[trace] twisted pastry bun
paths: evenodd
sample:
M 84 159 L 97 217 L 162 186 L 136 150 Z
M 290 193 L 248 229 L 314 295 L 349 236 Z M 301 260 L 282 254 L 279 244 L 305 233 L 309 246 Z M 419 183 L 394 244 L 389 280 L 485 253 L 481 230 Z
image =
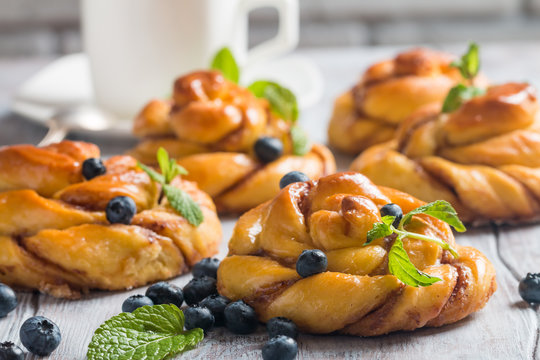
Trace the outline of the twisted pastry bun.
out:
M 330 151 L 322 145 L 314 144 L 306 154 L 301 156 L 293 155 L 293 146 L 290 123 L 274 115 L 265 99 L 256 98 L 250 91 L 227 80 L 218 71 L 199 71 L 180 77 L 175 81 L 173 95 L 170 101 L 154 100 L 147 104 L 136 119 L 134 125 L 134 134 L 143 139 L 130 153 L 142 162 L 154 165 L 156 151 L 162 146 L 190 173 L 185 178 L 195 182 L 213 198 L 219 211 L 236 213 L 245 211 L 270 199 L 279 191 L 279 180 L 285 174 L 294 170 L 302 171 L 312 179 L 335 172 L 335 161 Z M 283 142 L 283 156 L 267 164 L 258 161 L 253 150 L 255 142 L 263 136 L 274 137 Z
M 204 215 L 204 222 L 197 227 L 192 226 L 166 203 L 158 204 L 159 187 L 137 166 L 135 159 L 128 156 L 117 156 L 105 161 L 106 173 L 85 181 L 81 173 L 82 162 L 89 158 L 100 158 L 99 149 L 91 143 L 65 141 L 42 148 L 26 145 L 0 147 L 0 282 L 21 288 L 36 289 L 60 298 L 76 298 L 91 289 L 115 290 L 126 289 L 179 275 L 201 259 L 216 254 L 221 236 L 221 226 L 210 197 L 198 189 L 195 184 L 177 178 L 171 183 L 188 193 L 199 205 Z M 106 220 L 105 209 L 110 199 L 119 196 L 128 196 L 135 202 L 138 211 L 129 225 L 111 224 Z
M 444 222 L 423 214 L 414 217 L 406 228 L 410 231 L 442 239 L 456 248 L 460 258 L 454 258 L 435 244 L 419 240 L 404 238 L 404 247 L 415 266 L 420 270 L 443 280 L 430 286 L 417 288 L 406 285 L 388 272 L 388 252 L 394 241 L 394 236 L 378 239 L 363 247 L 368 232 L 376 222 L 381 222 L 379 211 L 384 204 L 395 203 L 406 213 L 424 203 L 411 196 L 392 189 L 376 186 L 361 174 L 349 172 L 331 175 L 315 181 L 292 184 L 285 188 L 272 200 L 246 213 L 239 219 L 229 244 L 229 253 L 218 269 L 218 289 L 221 294 L 233 300 L 241 299 L 253 306 L 262 322 L 277 316 L 284 316 L 294 321 L 301 330 L 310 333 L 328 333 L 335 332 L 363 336 L 374 336 L 400 330 L 412 330 L 425 326 L 439 326 L 457 321 L 482 308 L 496 289 L 495 270 L 483 254 L 473 248 L 456 245 L 450 228 Z M 295 271 L 295 263 L 302 250 L 314 248 L 322 250 L 328 258 L 328 271 L 304 278 Z
M 398 133 L 396 140 L 370 148 L 360 155 L 351 165 L 352 170 L 361 172 L 377 184 L 392 187 L 409 193 L 425 201 L 440 199 L 448 200 L 458 211 L 464 221 L 475 224 L 482 224 L 489 221 L 511 223 L 539 221 L 540 199 L 540 124 L 537 98 L 534 88 L 527 84 L 508 83 L 488 88 L 486 94 L 468 101 L 455 111 L 448 114 L 440 114 L 440 105 L 434 104 L 424 107 L 404 122 Z
M 392 139 L 399 124 L 421 106 L 435 102 L 442 102 L 450 89 L 461 82 L 466 82 L 462 77 L 458 69 L 450 66 L 455 57 L 445 53 L 420 48 L 410 50 L 397 55 L 394 59 L 382 61 L 369 67 L 359 82 L 350 90 L 342 94 L 336 99 L 333 112 L 328 129 L 329 141 L 331 145 L 344 152 L 356 154 L 373 145 Z M 475 81 L 478 85 L 486 82 L 480 75 Z

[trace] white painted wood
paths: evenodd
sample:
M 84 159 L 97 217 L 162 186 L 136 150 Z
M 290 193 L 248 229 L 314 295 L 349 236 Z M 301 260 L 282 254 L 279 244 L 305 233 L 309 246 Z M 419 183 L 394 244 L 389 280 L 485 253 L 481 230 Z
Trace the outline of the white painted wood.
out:
M 540 225 L 526 227 L 503 228 L 496 232 L 491 228 L 475 230 L 458 236 L 458 243 L 475 246 L 485 253 L 496 267 L 499 289 L 483 310 L 456 324 L 434 329 L 423 329 L 408 333 L 403 332 L 375 338 L 360 338 L 344 336 L 315 336 L 301 335 L 299 339 L 299 359 L 531 359 L 538 344 L 538 325 L 537 314 L 520 300 L 517 290 L 518 278 L 529 271 L 540 272 Z M 20 294 L 21 303 L 15 312 L 0 320 L 0 341 L 13 340 L 18 343 L 18 330 L 25 319 L 36 314 L 48 316 L 60 326 L 63 336 L 61 345 L 49 359 L 83 360 L 94 330 L 105 320 L 120 312 L 122 301 L 131 294 L 144 293 L 145 288 L 124 292 L 93 292 L 80 301 L 68 301 L 35 294 Z M 327 82 L 324 97 L 319 105 L 304 113 L 301 121 L 316 141 L 326 141 L 326 125 L 334 97 L 353 83 L 366 65 L 378 59 L 394 54 L 398 48 L 360 48 L 356 49 L 304 51 L 299 52 L 312 58 L 320 67 Z M 540 83 L 540 49 L 532 44 L 486 45 L 483 54 L 487 58 L 485 72 L 497 79 L 510 78 Z M 213 331 L 198 348 L 178 357 L 184 359 L 260 359 L 260 350 L 267 337 L 262 326 L 256 334 L 245 336 L 232 335 L 224 329 Z M 24 123 L 18 117 L 0 117 L 0 145 L 18 141 L 37 141 L 43 130 Z M 99 143 L 104 148 L 111 151 L 129 148 L 129 142 Z M 235 219 L 224 219 L 224 238 L 229 239 Z M 342 169 L 347 167 L 352 158 L 339 156 L 337 161 Z M 182 285 L 189 281 L 190 274 L 173 280 L 175 284 Z M 0 63 L 0 74 L 17 67 L 4 66 Z M 12 88 L 3 88 L 0 81 L 0 93 L 8 93 Z M 225 241 L 221 250 L 221 257 L 227 253 Z M 462 49 L 465 45 L 461 44 L 453 49 Z M 29 355 L 28 359 L 37 359 Z M 510 265 L 511 271 L 504 264 Z

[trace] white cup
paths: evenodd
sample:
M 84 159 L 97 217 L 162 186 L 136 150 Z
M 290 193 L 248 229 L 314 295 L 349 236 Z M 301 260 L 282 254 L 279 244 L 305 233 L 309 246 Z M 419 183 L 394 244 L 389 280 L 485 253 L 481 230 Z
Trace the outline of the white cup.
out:
M 224 46 L 230 47 L 241 66 L 275 57 L 293 49 L 298 44 L 298 0 L 82 0 L 82 25 L 85 50 L 89 57 L 96 105 L 122 118 L 131 118 L 149 99 L 169 95 L 174 79 L 187 72 L 208 67 L 214 54 Z M 259 7 L 272 7 L 277 9 L 279 16 L 279 29 L 275 37 L 248 50 L 248 12 Z

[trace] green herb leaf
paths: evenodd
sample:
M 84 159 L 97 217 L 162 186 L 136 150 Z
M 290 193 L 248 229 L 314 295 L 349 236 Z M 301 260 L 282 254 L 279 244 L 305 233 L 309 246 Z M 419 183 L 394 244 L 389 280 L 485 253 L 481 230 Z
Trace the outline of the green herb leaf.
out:
M 271 110 L 286 121 L 294 122 L 298 119 L 299 111 L 296 97 L 292 91 L 272 81 L 260 80 L 251 84 L 248 88 L 256 97 L 267 99 L 270 104 Z
M 395 276 L 401 281 L 407 285 L 415 287 L 422 286 L 429 286 L 441 280 L 441 279 L 427 274 L 417 269 L 411 261 L 407 253 L 403 247 L 403 242 L 399 236 L 395 241 L 388 255 L 388 265 L 390 273 Z
M 442 200 L 438 200 L 419 207 L 411 211 L 405 215 L 402 219 L 400 223 L 400 227 L 407 224 L 411 221 L 413 215 L 422 214 L 426 214 L 436 218 L 445 222 L 455 228 L 459 232 L 463 232 L 467 230 L 459 218 L 454 208 L 446 201 Z
M 145 306 L 136 310 L 132 313 L 122 313 L 109 319 L 96 330 L 89 345 L 87 355 L 87 360 L 124 360 L 135 359 L 158 360 L 164 359 L 184 351 L 194 348 L 204 337 L 203 330 L 198 328 L 184 332 L 184 317 L 182 311 L 174 305 L 156 305 L 154 306 Z
M 480 66 L 479 49 L 478 45 L 473 42 L 469 44 L 468 51 L 458 60 L 451 63 L 451 66 L 458 68 L 462 76 L 466 79 L 472 79 L 478 74 Z
M 293 154 L 298 156 L 302 156 L 309 152 L 311 148 L 311 145 L 308 138 L 307 134 L 298 126 L 293 126 L 290 131 L 291 138 L 292 142 Z
M 211 69 L 218 70 L 222 73 L 225 78 L 235 83 L 238 83 L 240 74 L 239 68 L 235 59 L 230 49 L 226 47 L 224 47 L 216 53 L 211 63 Z
M 173 186 L 165 184 L 163 188 L 164 193 L 171 206 L 178 212 L 191 224 L 195 226 L 199 226 L 203 222 L 204 218 L 202 211 L 199 206 L 191 197 L 191 196 L 182 190 Z
M 165 178 L 160 174 L 155 171 L 151 168 L 139 162 L 137 162 L 137 166 L 147 173 L 152 180 L 161 184 L 163 184 L 165 182 Z
M 181 175 L 185 175 L 188 173 L 185 168 L 177 164 L 175 160 L 170 158 L 168 152 L 162 147 L 160 147 L 157 152 L 157 160 L 161 170 L 164 180 L 164 184 L 169 184 L 176 176 Z
M 458 109 L 465 102 L 477 96 L 484 94 L 485 90 L 474 86 L 468 87 L 462 84 L 458 84 L 458 85 L 451 88 L 443 103 L 442 110 L 443 113 L 449 113 L 454 111 Z
M 385 237 L 391 235 L 394 231 L 391 226 L 395 218 L 394 216 L 384 216 L 382 219 L 383 223 L 374 223 L 372 229 L 368 231 L 367 236 L 367 240 L 364 244 L 364 246 L 370 244 L 373 240 Z

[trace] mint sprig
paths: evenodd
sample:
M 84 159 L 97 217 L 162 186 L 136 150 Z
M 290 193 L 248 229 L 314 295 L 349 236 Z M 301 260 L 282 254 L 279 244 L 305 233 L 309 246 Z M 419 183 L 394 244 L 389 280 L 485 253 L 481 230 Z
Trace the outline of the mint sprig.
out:
M 450 113 L 458 109 L 465 102 L 473 98 L 484 94 L 486 90 L 473 86 L 467 86 L 463 84 L 459 84 L 451 88 L 443 103 L 442 110 L 443 113 Z M 458 60 L 451 63 L 451 67 L 456 67 L 460 72 L 463 78 L 467 80 L 473 80 L 479 72 L 480 67 L 479 46 L 473 42 L 469 44 L 467 52 Z
M 285 87 L 275 82 L 267 80 L 257 80 L 247 87 L 257 98 L 265 98 L 269 103 L 272 111 L 287 121 L 295 123 L 299 115 L 298 105 L 296 97 L 292 91 Z M 239 83 L 240 73 L 239 68 L 232 52 L 229 48 L 225 47 L 217 52 L 211 63 L 211 68 L 215 70 L 221 71 L 224 77 L 235 83 Z
M 298 156 L 302 156 L 309 152 L 311 148 L 311 145 L 307 136 L 303 129 L 298 126 L 293 126 L 290 130 L 292 145 L 293 154 Z
M 235 83 L 239 83 L 240 72 L 239 68 L 235 59 L 230 49 L 226 47 L 224 47 L 217 52 L 213 59 L 211 63 L 211 69 L 217 70 L 221 72 L 225 78 Z
M 161 146 L 157 153 L 157 160 L 161 170 L 161 174 L 155 171 L 151 168 L 139 162 L 138 167 L 148 174 L 152 180 L 162 185 L 162 193 L 159 198 L 158 202 L 160 202 L 164 194 L 171 206 L 179 213 L 191 224 L 198 227 L 204 220 L 204 215 L 198 204 L 191 198 L 191 196 L 182 190 L 168 184 L 177 176 L 187 174 L 186 169 L 177 164 L 175 160 L 170 158 L 168 152 Z
M 272 111 L 285 120 L 294 123 L 297 121 L 299 114 L 298 106 L 296 97 L 292 91 L 274 82 L 266 80 L 257 80 L 247 87 L 257 98 L 265 98 L 269 103 Z
M 408 256 L 403 246 L 403 239 L 407 237 L 435 243 L 439 245 L 442 249 L 447 250 L 456 258 L 460 256 L 451 245 L 440 239 L 416 233 L 410 232 L 404 229 L 404 226 L 410 223 L 412 216 L 420 214 L 425 214 L 436 218 L 447 223 L 460 232 L 466 231 L 465 227 L 459 219 L 455 210 L 447 201 L 440 200 L 418 207 L 402 217 L 397 227 L 392 226 L 395 220 L 395 216 L 384 216 L 381 223 L 374 223 L 372 229 L 367 232 L 367 240 L 363 246 L 370 244 L 373 240 L 389 236 L 395 234 L 397 235 L 388 255 L 389 272 L 407 285 L 416 287 L 421 286 L 428 286 L 442 279 L 426 274 L 416 268 Z
M 88 347 L 87 360 L 128 360 L 133 359 L 160 360 L 168 358 L 178 353 L 192 349 L 204 338 L 203 330 L 199 328 L 184 331 L 184 316 L 182 311 L 174 305 L 162 304 L 164 305 L 145 306 L 137 309 L 132 313 L 122 313 L 106 321 L 96 330 Z
M 465 79 L 472 79 L 478 74 L 480 67 L 479 47 L 475 42 L 471 42 L 466 53 L 459 59 L 451 63 L 451 66 L 457 68 Z
M 468 87 L 462 84 L 459 84 L 451 88 L 443 103 L 442 110 L 443 113 L 450 113 L 460 108 L 463 103 L 477 96 L 479 96 L 485 93 L 485 90 L 474 86 L 470 86 Z

